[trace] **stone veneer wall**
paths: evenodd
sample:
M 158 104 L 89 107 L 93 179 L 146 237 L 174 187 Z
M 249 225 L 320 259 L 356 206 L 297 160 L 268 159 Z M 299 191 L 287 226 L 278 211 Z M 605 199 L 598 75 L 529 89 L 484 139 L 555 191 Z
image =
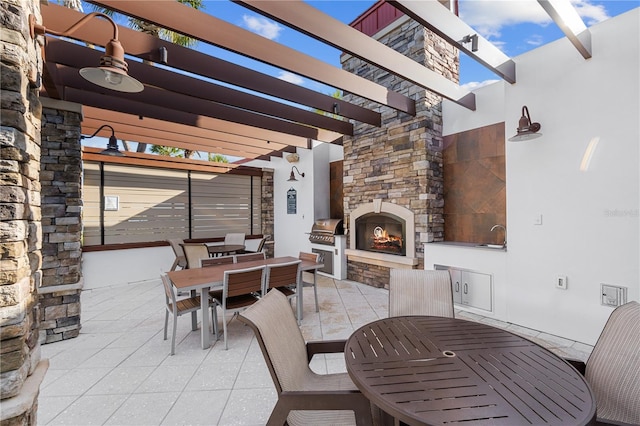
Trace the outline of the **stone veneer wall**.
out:
M 80 295 L 83 285 L 81 273 L 82 201 L 82 166 L 80 136 L 81 132 L 82 111 L 80 105 L 62 101 L 42 98 L 41 165 L 40 179 L 42 187 L 42 229 L 43 233 L 42 252 L 43 259 L 42 270 L 42 284 L 39 289 L 41 310 L 40 337 L 41 343 L 49 343 L 76 337 L 80 331 Z
M 30 38 L 28 20 L 30 14 L 40 17 L 39 1 L 13 0 L 0 2 L 0 61 L 1 112 L 0 117 L 0 232 L 0 398 L 0 425 L 36 424 L 37 402 L 40 385 L 49 364 L 41 359 L 38 332 L 39 304 L 36 290 L 41 282 L 41 246 L 42 242 L 40 196 L 40 127 L 41 107 L 38 96 L 41 66 L 40 45 Z
M 423 242 L 442 241 L 444 236 L 443 201 L 442 115 L 441 97 L 350 55 L 341 56 L 342 68 L 416 100 L 416 117 L 385 107 L 378 108 L 382 115 L 382 128 L 356 122 L 354 137 L 344 137 L 344 196 L 345 224 L 349 221 L 350 212 L 362 204 L 377 198 L 403 206 L 415 213 L 416 251 L 415 255 L 420 261 L 418 268 L 423 268 Z M 420 25 L 404 16 L 373 37 L 384 44 L 454 81 L 458 81 L 459 62 L 457 49 Z M 348 260 L 347 278 L 378 287 L 388 287 L 390 268 Z M 376 103 L 347 94 L 345 100 L 371 108 L 376 108 Z
M 273 242 L 274 234 L 274 174 L 273 170 L 269 170 L 263 169 L 261 183 L 262 188 L 261 189 L 261 225 L 262 229 L 261 231 L 263 235 L 270 235 L 271 239 L 265 244 L 264 249 L 266 251 L 267 257 L 274 257 L 275 249 Z

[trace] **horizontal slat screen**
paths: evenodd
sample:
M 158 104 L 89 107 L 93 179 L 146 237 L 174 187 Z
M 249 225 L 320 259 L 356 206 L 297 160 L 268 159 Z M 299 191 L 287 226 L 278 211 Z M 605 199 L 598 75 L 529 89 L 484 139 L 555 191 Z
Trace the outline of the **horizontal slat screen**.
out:
M 104 199 L 118 200 L 118 210 L 104 209 L 104 242 L 101 241 L 100 216 L 100 175 L 99 164 L 85 163 L 84 245 L 90 245 L 161 241 L 171 238 L 199 238 L 222 237 L 229 232 L 242 232 L 249 234 L 260 231 L 260 178 L 248 176 L 191 172 L 191 232 L 189 232 L 189 172 L 176 170 L 109 164 L 104 164 Z

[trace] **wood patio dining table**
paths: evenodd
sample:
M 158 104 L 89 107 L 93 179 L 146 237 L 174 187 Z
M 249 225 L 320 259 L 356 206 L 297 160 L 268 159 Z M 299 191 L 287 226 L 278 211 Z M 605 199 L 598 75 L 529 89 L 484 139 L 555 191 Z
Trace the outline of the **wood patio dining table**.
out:
M 548 350 L 520 336 L 485 324 L 458 319 L 427 316 L 408 316 L 381 319 L 357 329 L 346 342 L 345 353 L 347 371 L 356 385 L 367 398 L 390 416 L 408 425 L 443 425 L 448 424 L 517 426 L 522 425 L 587 425 L 595 421 L 596 406 L 593 394 L 583 376 L 565 361 Z
M 208 292 L 212 289 L 219 289 L 223 287 L 224 271 L 243 269 L 257 266 L 275 264 L 289 262 L 300 259 L 288 256 L 236 263 L 217 265 L 200 268 L 188 269 L 166 272 L 176 290 L 184 292 L 189 291 L 199 291 L 201 298 L 202 321 L 201 324 L 201 344 L 203 349 L 210 348 L 209 321 L 209 317 L 206 313 L 208 309 Z M 314 273 L 314 281 L 316 271 L 324 266 L 322 263 L 318 263 L 306 260 L 302 260 L 300 266 L 300 272 L 309 271 Z M 299 279 L 298 285 L 296 289 L 297 294 L 296 313 L 301 320 L 303 314 L 302 303 L 303 290 L 302 279 Z M 197 312 L 192 312 L 192 330 L 197 330 Z

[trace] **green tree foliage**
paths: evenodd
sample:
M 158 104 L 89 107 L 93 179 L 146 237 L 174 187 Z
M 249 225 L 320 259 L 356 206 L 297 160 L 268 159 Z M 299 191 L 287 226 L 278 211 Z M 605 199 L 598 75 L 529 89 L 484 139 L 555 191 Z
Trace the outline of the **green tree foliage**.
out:
M 217 154 L 209 153 L 208 158 L 209 161 L 212 162 L 225 163 L 229 163 L 229 161 L 227 157 L 223 155 L 219 154 Z

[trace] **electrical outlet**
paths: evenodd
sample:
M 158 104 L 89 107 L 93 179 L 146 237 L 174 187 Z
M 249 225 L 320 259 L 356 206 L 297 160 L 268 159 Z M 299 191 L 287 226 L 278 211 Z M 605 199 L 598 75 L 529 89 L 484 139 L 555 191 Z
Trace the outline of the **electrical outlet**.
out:
M 557 289 L 567 290 L 567 276 L 563 275 L 559 275 L 556 277 L 556 281 L 555 285 Z

